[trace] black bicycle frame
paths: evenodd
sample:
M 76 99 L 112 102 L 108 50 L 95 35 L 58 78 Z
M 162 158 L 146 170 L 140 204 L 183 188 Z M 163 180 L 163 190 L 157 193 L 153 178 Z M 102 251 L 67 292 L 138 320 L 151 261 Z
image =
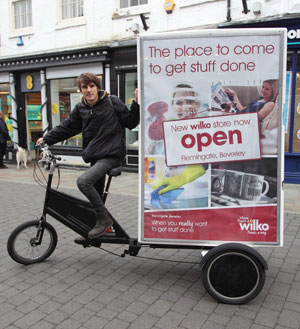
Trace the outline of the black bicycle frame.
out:
M 94 226 L 97 219 L 90 203 L 86 201 L 56 190 L 51 187 L 55 166 L 55 162 L 50 166 L 43 211 L 41 221 L 46 221 L 46 214 L 50 215 L 63 224 L 87 239 L 87 243 L 83 245 L 86 247 L 91 246 L 100 247 L 102 243 L 126 244 L 129 246 L 128 250 L 124 250 L 123 257 L 127 254 L 133 256 L 137 255 L 142 246 L 139 242 L 137 238 L 131 238 L 127 233 L 112 215 L 109 211 L 108 213 L 113 221 L 111 232 L 106 232 L 105 236 L 94 240 L 88 240 L 88 233 Z M 148 243 L 147 246 L 154 249 L 158 248 L 177 249 L 211 249 L 211 247 L 204 247 L 185 245 L 166 245 L 154 244 Z M 103 202 L 105 203 L 108 192 L 113 175 L 108 175 L 108 179 L 103 194 Z
M 55 164 L 51 164 L 47 184 L 43 210 L 43 214 L 41 220 L 46 220 L 47 213 L 77 233 L 86 238 L 88 238 L 88 232 L 94 227 L 96 220 L 96 216 L 90 203 L 86 201 L 56 190 L 51 187 L 55 168 Z M 105 242 L 125 244 L 130 244 L 131 238 L 127 233 L 108 211 L 108 213 L 113 221 L 113 225 L 110 232 L 107 232 L 105 236 L 101 238 L 101 242 Z M 104 192 L 103 201 L 105 203 L 112 176 L 109 176 Z

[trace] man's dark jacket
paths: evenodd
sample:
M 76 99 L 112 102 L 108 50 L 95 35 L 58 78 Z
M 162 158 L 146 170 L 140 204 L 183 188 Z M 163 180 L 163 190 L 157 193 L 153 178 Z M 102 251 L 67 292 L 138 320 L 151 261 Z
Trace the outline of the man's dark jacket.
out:
M 9 140 L 10 139 L 8 129 L 3 119 L 1 117 L 0 120 L 0 144 L 6 144 L 7 140 Z
M 85 162 L 94 162 L 100 159 L 112 157 L 115 158 L 123 159 L 126 153 L 126 148 L 123 136 L 122 127 L 132 129 L 138 125 L 140 117 L 139 112 L 139 105 L 133 102 L 129 111 L 127 107 L 117 96 L 108 96 L 108 93 L 100 90 L 98 102 L 91 108 L 85 100 L 76 104 L 69 117 L 60 123 L 62 124 L 55 127 L 43 137 L 44 141 L 49 145 L 65 140 L 82 132 L 83 140 L 83 146 L 82 156 Z

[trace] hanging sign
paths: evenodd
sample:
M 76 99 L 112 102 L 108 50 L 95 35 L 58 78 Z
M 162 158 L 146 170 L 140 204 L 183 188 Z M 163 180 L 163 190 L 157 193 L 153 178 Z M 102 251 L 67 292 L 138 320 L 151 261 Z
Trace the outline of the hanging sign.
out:
M 31 73 L 22 73 L 21 76 L 21 91 L 24 92 L 35 92 L 40 91 L 41 86 L 40 79 L 40 73 L 38 72 L 33 72 Z

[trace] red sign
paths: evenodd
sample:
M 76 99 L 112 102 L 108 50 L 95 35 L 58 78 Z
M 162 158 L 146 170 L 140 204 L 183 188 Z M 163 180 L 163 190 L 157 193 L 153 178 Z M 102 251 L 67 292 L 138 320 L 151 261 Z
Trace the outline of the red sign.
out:
M 144 235 L 145 239 L 183 240 L 202 241 L 223 241 L 276 242 L 277 238 L 277 206 L 257 206 L 255 207 L 248 207 L 221 209 L 208 209 L 181 211 L 145 212 L 144 217 Z

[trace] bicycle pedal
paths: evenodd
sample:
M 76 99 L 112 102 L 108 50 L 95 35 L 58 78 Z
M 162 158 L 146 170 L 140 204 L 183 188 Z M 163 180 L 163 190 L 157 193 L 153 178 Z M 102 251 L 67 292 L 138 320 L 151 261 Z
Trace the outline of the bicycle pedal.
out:
M 88 246 L 90 244 L 90 240 L 82 238 L 83 239 L 74 239 L 74 243 L 80 245 L 84 246 Z
M 101 242 L 96 239 L 93 240 L 87 239 L 85 241 L 81 240 L 83 241 L 74 241 L 75 243 L 84 247 L 84 248 L 91 247 L 99 247 L 100 249 L 101 245 Z

